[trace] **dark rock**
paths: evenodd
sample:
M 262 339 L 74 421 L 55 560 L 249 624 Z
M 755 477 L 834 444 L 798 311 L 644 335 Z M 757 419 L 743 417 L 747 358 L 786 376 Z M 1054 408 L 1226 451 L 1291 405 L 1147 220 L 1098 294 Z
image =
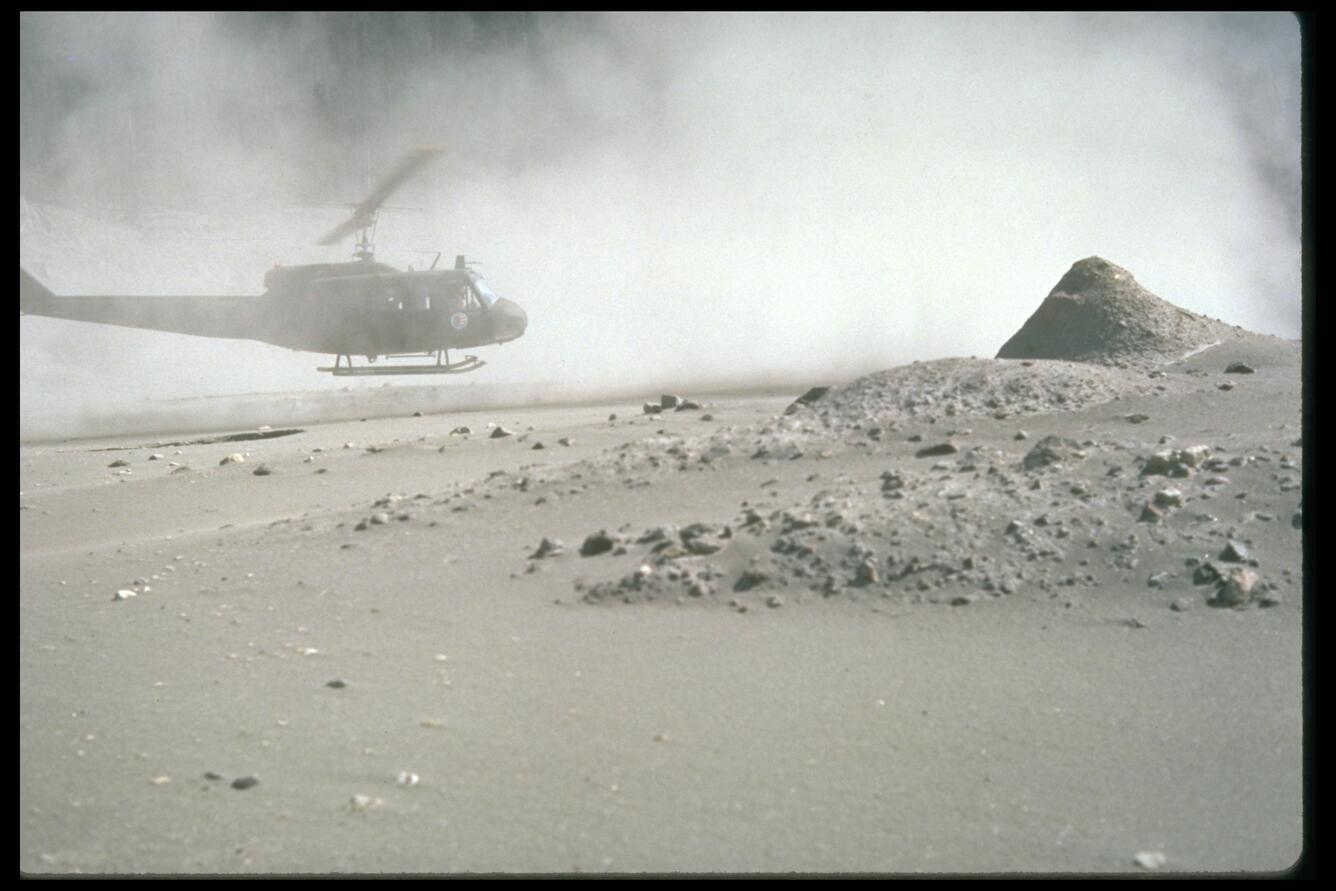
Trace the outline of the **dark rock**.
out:
M 760 569 L 752 568 L 743 571 L 735 583 L 734 590 L 739 591 L 745 591 L 765 583 L 770 579 L 769 573 Z
M 129 466 L 129 462 L 121 459 L 117 459 L 119 460 L 115 460 L 108 465 L 106 465 L 110 468 L 116 468 L 125 467 Z
M 562 541 L 558 539 L 551 539 L 544 537 L 537 549 L 530 555 L 530 559 L 541 559 L 564 552 L 564 545 Z
M 261 476 L 271 475 L 274 471 L 266 465 L 262 465 L 257 466 L 252 475 Z
M 660 398 L 660 408 L 664 410 L 676 408 L 682 402 L 681 398 L 675 395 L 667 394 L 663 394 Z
M 251 788 L 259 784 L 259 779 L 253 776 L 244 776 L 236 779 L 230 784 L 232 788 L 238 790 L 243 790 Z
M 914 455 L 919 458 L 940 456 L 958 453 L 959 449 L 953 443 L 945 442 L 917 450 Z
M 347 683 L 341 679 L 336 678 L 329 681 L 324 685 L 328 688 L 335 689 L 343 689 L 347 687 Z
M 1223 577 L 1219 569 L 1213 564 L 1208 561 L 1200 564 L 1194 571 L 1192 579 L 1194 584 L 1199 585 L 1211 584 L 1219 582 Z
M 512 436 L 513 432 L 499 425 L 498 427 L 494 428 L 489 438 L 496 439 Z
M 660 404 L 647 402 L 643 404 L 642 409 L 644 414 L 657 414 L 661 413 L 663 409 Z
M 587 537 L 579 550 L 583 557 L 595 556 L 611 552 L 618 545 L 618 540 L 614 537 L 609 535 L 604 529 Z
M 790 415 L 805 407 L 809 407 L 827 394 L 831 388 L 826 386 L 820 386 L 811 388 L 799 397 L 785 409 L 784 414 Z
M 1240 563 L 1246 562 L 1251 558 L 1248 550 L 1243 544 L 1230 539 L 1218 558 L 1227 562 Z
M 675 411 L 686 411 L 699 410 L 701 407 L 699 403 L 689 399 L 684 399 L 676 406 Z
M 1140 413 L 1135 413 L 1125 416 L 1125 420 L 1133 424 L 1139 424 L 1151 419 L 1148 415 Z
M 467 426 L 460 426 L 450 430 L 450 435 L 469 435 L 473 431 Z
M 1236 362 L 1226 366 L 1225 373 L 1238 374 L 1251 374 L 1255 373 L 1256 369 L 1246 363 L 1240 362 Z

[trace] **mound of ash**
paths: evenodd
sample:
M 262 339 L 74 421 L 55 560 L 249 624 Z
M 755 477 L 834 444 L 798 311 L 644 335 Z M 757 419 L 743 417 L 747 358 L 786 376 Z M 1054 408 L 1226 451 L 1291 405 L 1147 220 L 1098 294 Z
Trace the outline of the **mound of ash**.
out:
M 1141 287 L 1131 273 L 1097 256 L 1075 262 L 1032 316 L 1000 349 L 997 359 L 1058 359 L 1098 364 L 1143 367 L 1171 362 L 1194 350 L 1235 335 L 1238 330 L 1219 321 L 1182 310 Z
M 955 358 L 915 363 L 871 374 L 829 392 L 795 411 L 791 417 L 817 419 L 826 428 L 858 427 L 864 424 L 986 415 L 999 418 L 1084 408 L 1111 400 L 1116 396 L 1152 389 L 1153 381 L 1125 370 L 1071 362 L 1015 363 L 984 359 Z

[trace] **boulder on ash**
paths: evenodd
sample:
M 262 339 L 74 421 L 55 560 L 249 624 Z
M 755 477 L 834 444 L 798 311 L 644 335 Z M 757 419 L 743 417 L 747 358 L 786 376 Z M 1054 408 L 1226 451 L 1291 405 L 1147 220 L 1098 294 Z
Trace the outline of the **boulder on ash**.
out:
M 1222 322 L 1183 310 L 1141 287 L 1128 271 L 1097 256 L 1075 262 L 1031 317 L 999 350 L 997 359 L 1055 359 L 1111 365 L 1143 366 L 1177 360 L 1194 350 L 1237 335 L 1238 331 Z

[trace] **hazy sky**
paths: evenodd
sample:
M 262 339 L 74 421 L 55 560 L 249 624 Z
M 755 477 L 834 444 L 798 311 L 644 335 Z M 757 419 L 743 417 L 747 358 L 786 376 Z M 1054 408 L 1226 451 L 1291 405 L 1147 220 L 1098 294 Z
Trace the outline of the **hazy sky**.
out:
M 766 376 L 822 382 L 923 357 L 994 354 L 1074 261 L 1096 253 L 1131 270 L 1146 287 L 1178 305 L 1262 332 L 1297 338 L 1300 327 L 1300 35 L 1290 14 L 865 15 L 452 15 L 24 14 L 20 16 L 20 259 L 67 293 L 257 293 L 269 264 L 346 259 L 351 247 L 313 248 L 341 211 L 317 205 L 352 201 L 409 146 L 442 142 L 450 153 L 395 199 L 423 210 L 384 215 L 378 239 L 381 260 L 403 266 L 430 261 L 406 249 L 477 255 L 494 287 L 529 311 L 529 334 L 513 344 L 483 351 L 487 382 L 701 381 Z M 310 369 L 322 358 L 272 348 L 25 318 L 21 323 L 21 396 L 27 404 L 92 395 L 99 399 L 325 386 Z

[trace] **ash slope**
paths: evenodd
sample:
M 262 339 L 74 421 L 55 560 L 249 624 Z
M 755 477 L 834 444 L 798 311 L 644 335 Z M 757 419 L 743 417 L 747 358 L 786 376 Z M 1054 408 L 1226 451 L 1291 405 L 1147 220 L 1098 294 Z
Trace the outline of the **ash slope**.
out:
M 1097 256 L 1075 262 L 1025 324 L 998 350 L 998 359 L 1060 359 L 1108 365 L 1151 366 L 1173 360 L 1197 348 L 1241 334 L 1243 330 L 1174 306 L 1143 288 L 1128 271 Z

